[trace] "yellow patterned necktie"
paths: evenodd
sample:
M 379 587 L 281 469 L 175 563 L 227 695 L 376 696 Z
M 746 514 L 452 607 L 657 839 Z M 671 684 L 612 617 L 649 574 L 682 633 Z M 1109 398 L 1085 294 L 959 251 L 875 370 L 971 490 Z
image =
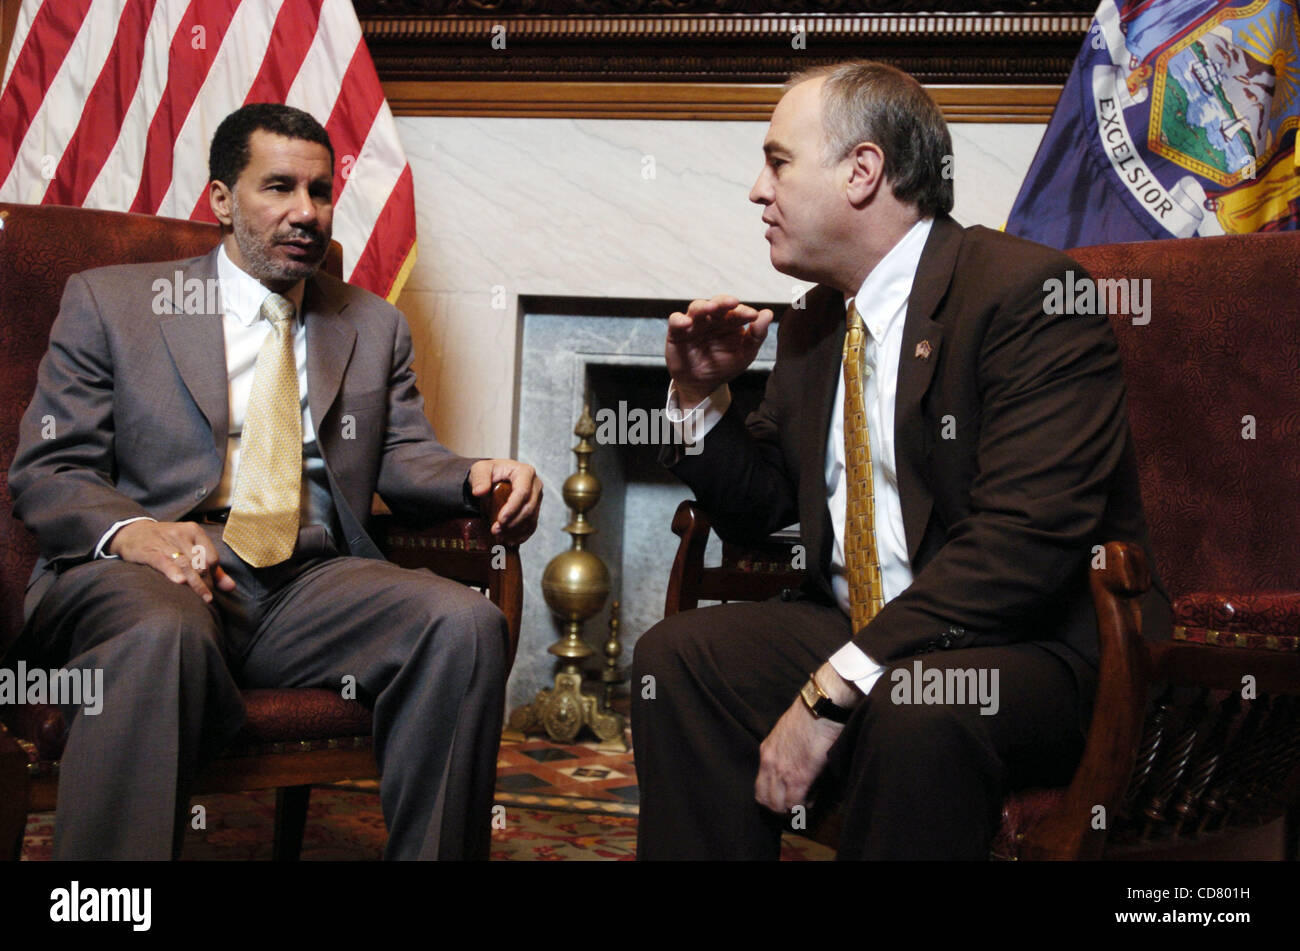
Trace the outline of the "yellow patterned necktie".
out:
M 259 313 L 273 325 L 259 351 L 254 370 L 254 379 L 241 438 L 241 457 L 231 501 L 231 508 L 223 536 L 225 543 L 252 567 L 266 567 L 286 561 L 295 549 L 300 519 L 302 464 L 302 424 L 298 374 L 294 350 L 294 304 L 274 292 L 267 297 Z
M 854 305 L 849 307 L 843 359 L 845 385 L 844 428 L 847 493 L 845 540 L 846 573 L 848 582 L 852 624 L 855 635 L 877 615 L 884 605 L 882 576 L 876 544 L 872 462 L 865 404 L 865 376 L 863 364 L 865 337 L 863 322 Z

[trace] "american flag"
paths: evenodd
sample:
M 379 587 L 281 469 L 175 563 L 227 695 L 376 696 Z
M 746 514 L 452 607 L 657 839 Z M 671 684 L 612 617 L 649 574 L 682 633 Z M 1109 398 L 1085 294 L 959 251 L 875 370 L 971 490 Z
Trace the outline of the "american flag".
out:
M 0 201 L 70 205 L 214 221 L 207 200 L 207 151 L 216 126 L 228 114 L 248 102 L 282 102 L 309 112 L 326 127 L 335 150 L 334 237 L 342 244 L 346 280 L 394 300 L 416 257 L 412 174 L 350 0 L 23 0 L 6 65 L 0 109 Z

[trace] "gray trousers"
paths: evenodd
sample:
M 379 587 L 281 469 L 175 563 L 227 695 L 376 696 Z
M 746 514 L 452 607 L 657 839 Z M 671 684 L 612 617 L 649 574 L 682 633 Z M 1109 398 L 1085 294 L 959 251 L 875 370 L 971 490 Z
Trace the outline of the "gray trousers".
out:
M 62 573 L 38 606 L 23 635 L 48 664 L 105 671 L 101 713 L 92 716 L 77 707 L 63 709 L 70 729 L 60 772 L 54 850 L 58 859 L 164 859 L 177 856 L 189 813 L 189 790 L 196 771 L 232 740 L 245 718 L 239 688 L 314 687 L 343 690 L 345 677 L 355 678 L 357 697 L 373 708 L 375 754 L 381 773 L 381 802 L 389 833 L 386 859 L 487 859 L 492 799 L 504 703 L 506 624 L 500 611 L 478 592 L 446 579 L 372 559 L 339 556 L 322 528 L 304 527 L 293 559 L 268 569 L 251 569 L 220 541 L 220 526 L 205 526 L 219 547 L 221 564 L 237 583 L 236 592 L 218 594 L 212 605 L 149 567 L 111 559 L 85 563 Z

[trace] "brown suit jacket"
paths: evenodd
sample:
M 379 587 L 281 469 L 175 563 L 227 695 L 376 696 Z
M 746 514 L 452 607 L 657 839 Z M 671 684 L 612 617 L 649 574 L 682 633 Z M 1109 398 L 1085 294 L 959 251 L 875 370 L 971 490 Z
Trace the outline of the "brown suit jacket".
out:
M 1039 640 L 1072 665 L 1097 665 L 1097 628 L 1087 580 L 1094 546 L 1118 539 L 1148 546 L 1117 346 L 1107 318 L 1045 315 L 1043 282 L 1083 268 L 1057 251 L 980 227 L 965 229 L 945 216 L 936 219 L 919 263 L 906 314 L 897 384 L 895 431 L 899 494 L 914 583 L 853 637 L 863 651 L 882 664 L 930 650 Z M 754 541 L 798 519 L 808 557 L 806 595 L 831 604 L 829 568 L 833 538 L 823 469 L 845 330 L 843 296 L 822 286 L 808 295 L 804 310 L 787 309 L 779 325 L 778 354 L 762 404 L 746 421 L 733 409 L 705 436 L 698 456 L 676 455 L 672 469 L 693 488 L 724 539 Z M 1158 631 L 1169 602 L 1158 580 L 1143 606 Z
M 227 374 L 219 300 L 215 313 L 171 313 L 172 295 L 157 288 L 198 278 L 205 286 L 216 274 L 216 251 L 185 261 L 103 267 L 70 277 L 39 373 L 36 392 L 23 420 L 9 480 L 16 516 L 35 534 L 41 551 L 25 601 L 28 617 L 58 570 L 90 559 L 103 533 L 115 522 L 142 514 L 166 521 L 183 520 L 216 488 L 221 477 L 228 435 Z M 401 312 L 370 293 L 319 272 L 307 281 L 302 308 L 306 328 L 309 405 L 347 553 L 382 558 L 365 529 L 375 491 L 398 513 L 430 517 L 471 514 L 462 490 L 472 459 L 460 457 L 438 444 L 415 385 L 409 330 Z

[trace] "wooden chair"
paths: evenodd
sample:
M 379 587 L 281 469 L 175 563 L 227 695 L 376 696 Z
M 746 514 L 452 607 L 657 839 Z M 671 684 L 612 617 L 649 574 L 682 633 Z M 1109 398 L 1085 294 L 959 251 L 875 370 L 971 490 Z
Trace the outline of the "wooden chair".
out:
M 1144 552 L 1119 541 L 1106 545 L 1106 568 L 1092 573 L 1091 586 L 1100 628 L 1100 680 L 1091 727 L 1074 781 L 1064 789 L 1019 791 L 1008 798 L 990 857 L 1012 859 L 1296 857 L 1300 804 L 1300 534 L 1300 506 L 1294 494 L 1300 471 L 1300 296 L 1300 233 L 1286 233 L 1097 246 L 1071 253 L 1094 277 L 1149 281 L 1150 322 L 1111 315 L 1124 362 L 1130 412 L 1154 557 L 1174 602 L 1173 631 L 1144 631 L 1135 599 L 1151 586 Z M 680 539 L 669 582 L 665 616 L 695 607 L 703 600 L 758 600 L 799 585 L 801 572 L 791 570 L 793 537 L 774 539 L 757 550 L 724 544 L 721 565 L 703 566 L 710 524 L 694 501 L 681 503 L 671 526 Z M 833 845 L 839 830 L 832 818 L 816 834 Z M 1098 805 L 1104 808 L 1105 827 L 1094 828 Z
M 0 204 L 0 490 L 7 496 L 7 475 L 16 447 L 18 422 L 34 391 L 36 376 L 67 277 L 81 270 L 115 263 L 171 260 L 205 253 L 220 240 L 217 226 L 203 223 L 62 207 Z M 197 777 L 194 795 L 276 788 L 275 859 L 297 859 L 300 850 L 311 784 L 378 777 L 371 745 L 371 716 L 366 706 L 326 689 L 246 690 L 247 722 L 229 750 Z M 441 575 L 482 589 L 508 618 L 511 662 L 517 645 L 522 604 L 522 579 L 518 550 L 513 546 L 495 554 L 489 528 L 493 515 L 509 495 L 509 483 L 498 483 L 482 518 L 461 518 L 422 528 L 404 525 L 387 515 L 374 517 L 371 533 L 392 561 L 407 567 L 427 567 Z M 27 812 L 54 809 L 65 728 L 60 710 L 46 706 L 12 706 L 0 710 L 0 764 L 0 856 L 17 859 Z M 24 589 L 37 554 L 35 540 L 6 508 L 0 518 L 0 655 L 21 631 Z M 341 251 L 334 243 L 324 266 L 328 274 L 341 275 Z

